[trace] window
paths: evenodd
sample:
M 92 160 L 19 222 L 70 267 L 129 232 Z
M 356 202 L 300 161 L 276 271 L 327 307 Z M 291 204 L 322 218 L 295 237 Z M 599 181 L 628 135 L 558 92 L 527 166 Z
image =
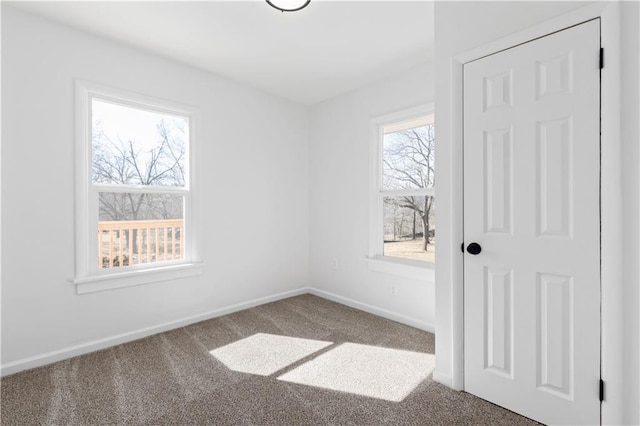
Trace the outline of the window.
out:
M 370 258 L 396 262 L 417 266 L 428 266 L 435 261 L 435 168 L 435 133 L 433 109 L 427 106 L 373 120 L 373 131 L 375 144 L 372 167 L 371 239 Z
M 136 284 L 178 277 L 198 260 L 197 236 L 193 229 L 198 228 L 197 212 L 193 187 L 195 170 L 194 147 L 196 111 L 191 108 L 89 85 L 85 83 L 78 83 L 77 92 L 78 133 L 77 138 L 77 168 L 78 190 L 76 283 L 80 285 L 118 277 L 118 284 L 93 284 L 94 289 L 101 290 L 126 284 Z

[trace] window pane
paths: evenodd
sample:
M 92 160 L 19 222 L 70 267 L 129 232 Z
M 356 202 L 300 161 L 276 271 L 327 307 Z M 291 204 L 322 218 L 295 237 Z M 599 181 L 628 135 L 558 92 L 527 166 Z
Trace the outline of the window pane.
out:
M 185 186 L 186 151 L 189 127 L 187 118 L 143 110 L 123 105 L 92 99 L 92 183 L 108 184 L 154 185 L 165 186 Z
M 98 268 L 121 267 L 165 261 L 184 259 L 184 196 L 179 194 L 118 193 L 110 192 L 100 192 L 99 197 L 98 249 Z
M 433 123 L 411 128 L 392 131 L 395 126 L 385 126 L 383 141 L 383 190 L 389 190 L 430 188 L 435 184 L 434 166 L 435 154 L 435 131 Z
M 407 259 L 434 262 L 435 260 L 435 207 L 434 196 L 400 196 L 396 197 L 383 197 L 384 229 L 384 236 L 383 255 Z

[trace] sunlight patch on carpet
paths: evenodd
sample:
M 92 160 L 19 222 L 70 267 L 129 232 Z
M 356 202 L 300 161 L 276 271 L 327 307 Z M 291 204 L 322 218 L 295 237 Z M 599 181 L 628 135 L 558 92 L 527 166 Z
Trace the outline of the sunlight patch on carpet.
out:
M 339 391 L 396 402 L 400 402 L 410 394 L 413 390 L 431 374 L 435 365 L 435 357 L 429 354 L 350 343 L 344 343 L 329 351 L 280 376 L 278 380 Z
M 333 344 L 332 342 L 314 340 L 269 334 L 259 333 L 211 351 L 210 354 L 220 361 L 228 368 L 234 371 L 265 376 L 270 375 L 313 353 Z

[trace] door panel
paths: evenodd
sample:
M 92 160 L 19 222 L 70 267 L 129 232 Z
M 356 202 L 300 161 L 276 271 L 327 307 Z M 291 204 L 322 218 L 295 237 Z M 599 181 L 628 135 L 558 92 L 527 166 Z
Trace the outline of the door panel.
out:
M 573 146 L 572 133 L 572 116 L 536 123 L 536 190 L 537 236 L 571 237 L 572 221 L 573 215 L 571 214 L 573 186 L 570 181 L 572 173 Z
M 574 381 L 573 375 L 574 371 L 572 350 L 574 341 L 571 310 L 573 305 L 573 277 L 560 275 L 543 274 L 537 273 L 537 293 L 536 304 L 537 310 L 536 327 L 539 331 L 537 345 L 538 349 L 536 371 L 538 388 L 573 400 L 572 385 Z
M 484 293 L 485 297 L 484 306 L 486 328 L 484 332 L 486 336 L 485 349 L 485 369 L 506 377 L 512 378 L 513 374 L 512 366 L 513 362 L 513 306 L 512 293 L 513 275 L 511 270 L 485 267 L 485 284 Z
M 486 132 L 484 136 L 484 160 L 486 167 L 484 173 L 484 185 L 486 189 L 484 202 L 485 210 L 484 214 L 485 220 L 484 233 L 512 235 L 512 227 L 513 198 L 512 189 L 513 175 L 512 166 L 512 132 L 510 127 Z
M 544 423 L 595 424 L 601 420 L 598 388 L 600 373 L 600 216 L 599 185 L 600 173 L 599 120 L 600 79 L 599 60 L 599 20 L 594 20 L 474 61 L 464 65 L 464 225 L 465 243 L 478 242 L 482 249 L 478 255 L 464 254 L 465 389 L 469 392 Z

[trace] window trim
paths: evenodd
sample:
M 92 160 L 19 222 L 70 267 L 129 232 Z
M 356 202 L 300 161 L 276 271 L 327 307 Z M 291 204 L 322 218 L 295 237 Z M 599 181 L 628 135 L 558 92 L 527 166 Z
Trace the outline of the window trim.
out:
M 406 191 L 382 191 L 382 165 L 383 131 L 384 126 L 405 121 L 411 121 L 426 115 L 435 114 L 434 103 L 428 103 L 370 119 L 370 180 L 369 233 L 369 251 L 367 259 L 367 264 L 370 270 L 409 278 L 428 280 L 433 274 L 420 274 L 419 270 L 433 270 L 435 266 L 434 262 L 422 261 L 414 261 L 383 255 L 383 197 L 392 195 L 396 192 L 406 193 Z M 416 193 L 420 195 L 428 194 L 435 195 L 435 188 L 431 189 L 416 189 Z
M 75 212 L 75 273 L 73 281 L 77 294 L 81 294 L 156 282 L 196 275 L 202 273 L 203 267 L 201 255 L 202 216 L 201 212 L 199 150 L 200 128 L 200 111 L 194 107 L 135 93 L 81 80 L 75 80 Z M 91 181 L 91 164 L 92 160 L 91 141 L 92 130 L 91 117 L 91 103 L 94 98 L 143 110 L 189 118 L 188 170 L 184 187 L 166 187 L 130 185 L 118 185 L 100 184 L 95 188 Z M 106 190 L 120 192 L 132 189 L 153 193 L 173 193 L 185 195 L 185 259 L 168 262 L 159 262 L 151 264 L 147 267 L 139 267 L 126 270 L 101 270 L 91 265 L 95 259 L 93 247 L 97 246 L 97 233 L 94 237 L 93 229 L 97 229 L 97 193 Z

